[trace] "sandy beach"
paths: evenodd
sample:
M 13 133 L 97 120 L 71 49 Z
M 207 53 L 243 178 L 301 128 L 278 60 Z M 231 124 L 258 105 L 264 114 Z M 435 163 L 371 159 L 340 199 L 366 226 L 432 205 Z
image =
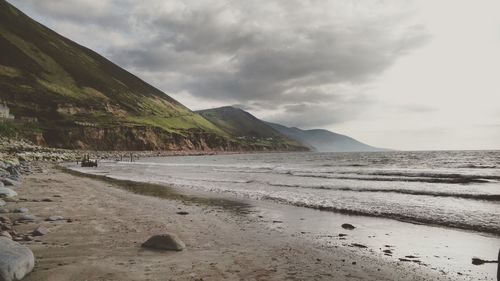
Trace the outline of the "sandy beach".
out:
M 391 262 L 351 247 L 323 247 L 295 235 L 270 227 L 265 218 L 247 214 L 236 204 L 224 201 L 194 199 L 165 192 L 161 194 L 161 198 L 136 194 L 128 191 L 125 183 L 109 182 L 68 173 L 50 164 L 41 164 L 41 168 L 32 175 L 25 176 L 21 185 L 15 189 L 19 192 L 19 201 L 7 203 L 7 208 L 25 207 L 40 220 L 34 223 L 20 224 L 15 227 L 17 233 L 30 233 L 38 224 L 48 228 L 49 233 L 31 241 L 21 242 L 33 250 L 36 258 L 36 268 L 24 280 L 234 280 L 457 280 L 454 278 L 412 263 Z M 141 248 L 141 244 L 152 235 L 166 232 L 176 233 L 186 244 L 187 248 L 181 252 L 152 251 Z M 61 215 L 67 220 L 54 222 L 43 221 L 47 216 Z M 178 215 L 178 211 L 186 211 L 188 215 Z M 13 220 L 17 214 L 9 214 Z

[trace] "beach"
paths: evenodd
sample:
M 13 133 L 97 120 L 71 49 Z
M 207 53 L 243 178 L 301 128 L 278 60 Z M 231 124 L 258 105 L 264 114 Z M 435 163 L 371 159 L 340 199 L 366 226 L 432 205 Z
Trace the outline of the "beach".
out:
M 24 177 L 22 184 L 18 187 L 19 201 L 8 203 L 7 208 L 24 207 L 40 219 L 36 222 L 16 225 L 16 231 L 22 233 L 32 231 L 38 224 L 47 227 L 49 233 L 32 241 L 20 242 L 33 250 L 36 258 L 36 268 L 23 280 L 278 280 L 459 280 L 454 276 L 450 276 L 413 263 L 389 261 L 357 248 L 338 246 L 326 247 L 272 226 L 277 224 L 267 218 L 245 213 L 241 208 L 224 201 L 220 204 L 213 200 L 191 200 L 163 194 L 162 198 L 137 194 L 126 190 L 126 183 L 85 177 L 65 172 L 51 164 L 38 164 L 42 167 L 34 173 Z M 181 252 L 150 251 L 140 247 L 150 235 L 173 232 L 186 243 L 186 249 Z M 47 223 L 44 218 L 55 215 L 63 216 L 66 220 Z M 187 215 L 178 215 L 178 211 L 186 211 Z

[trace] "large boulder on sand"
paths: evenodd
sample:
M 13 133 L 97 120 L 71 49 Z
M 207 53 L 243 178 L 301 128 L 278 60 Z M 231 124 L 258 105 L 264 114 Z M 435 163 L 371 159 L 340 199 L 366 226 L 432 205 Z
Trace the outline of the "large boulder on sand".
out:
M 0 236 L 0 281 L 7 281 L 20 280 L 27 274 L 33 270 L 34 264 L 34 255 L 30 249 L 16 242 L 9 239 L 9 238 Z
M 0 198 L 11 198 L 17 196 L 17 193 L 11 189 L 4 187 L 0 187 Z
M 185 244 L 174 234 L 168 233 L 164 234 L 151 236 L 147 241 L 142 244 L 142 247 L 154 249 L 164 250 L 168 250 L 181 251 L 185 248 Z

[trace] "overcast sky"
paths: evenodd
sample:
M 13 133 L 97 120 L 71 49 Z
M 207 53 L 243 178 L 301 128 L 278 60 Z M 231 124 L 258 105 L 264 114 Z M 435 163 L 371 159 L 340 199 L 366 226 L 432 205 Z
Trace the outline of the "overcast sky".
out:
M 157 0 L 8 0 L 32 17 L 65 36 L 100 53 L 195 110 L 224 105 L 237 105 L 263 119 L 301 128 L 323 128 L 348 135 L 375 146 L 401 149 L 500 149 L 500 0 L 469 1 L 449 0 L 372 0 L 285 0 L 279 1 Z

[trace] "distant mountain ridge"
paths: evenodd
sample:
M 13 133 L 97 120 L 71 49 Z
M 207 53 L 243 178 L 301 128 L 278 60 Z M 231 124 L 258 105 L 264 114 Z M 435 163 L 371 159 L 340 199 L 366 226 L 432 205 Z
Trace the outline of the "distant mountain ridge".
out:
M 271 150 L 297 150 L 301 151 L 308 150 L 308 147 L 297 141 L 279 132 L 265 122 L 257 118 L 248 112 L 241 109 L 229 106 L 222 107 L 196 111 L 196 112 L 227 133 L 240 141 L 246 142 L 249 145 L 258 144 Z
M 303 130 L 295 127 L 288 127 L 278 124 L 267 122 L 259 119 L 248 112 L 239 108 L 228 106 L 221 107 L 196 111 L 199 114 L 224 131 L 228 134 L 242 141 L 248 140 L 251 143 L 259 143 L 265 147 L 267 146 L 285 150 L 311 150 L 321 152 L 351 152 L 384 151 L 386 150 L 367 145 L 348 136 L 335 133 L 322 129 Z
M 303 130 L 295 127 L 288 127 L 278 124 L 268 122 L 266 123 L 281 133 L 306 145 L 319 152 L 357 152 L 380 151 L 387 151 L 387 149 L 377 148 L 363 143 L 353 138 L 322 129 Z

